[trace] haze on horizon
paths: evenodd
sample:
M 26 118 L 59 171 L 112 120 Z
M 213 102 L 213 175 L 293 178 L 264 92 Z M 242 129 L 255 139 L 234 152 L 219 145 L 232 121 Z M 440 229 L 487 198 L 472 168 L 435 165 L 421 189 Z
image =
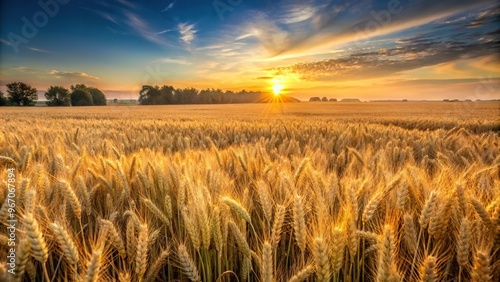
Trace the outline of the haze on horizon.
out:
M 0 7 L 0 90 L 5 91 L 5 83 L 23 81 L 35 87 L 42 93 L 51 85 L 69 86 L 80 82 L 99 88 L 110 98 L 136 98 L 142 85 L 172 85 L 176 87 L 217 88 L 225 90 L 272 91 L 279 85 L 282 93 L 305 101 L 312 96 L 341 98 L 354 97 L 364 100 L 383 99 L 437 100 L 446 99 L 500 99 L 500 3 L 496 0 L 471 1 L 467 0 L 364 0 L 360 1 L 338 0 L 283 0 L 279 1 L 263 0 L 162 0 L 142 1 L 118 0 L 103 1 L 93 0 L 2 0 Z

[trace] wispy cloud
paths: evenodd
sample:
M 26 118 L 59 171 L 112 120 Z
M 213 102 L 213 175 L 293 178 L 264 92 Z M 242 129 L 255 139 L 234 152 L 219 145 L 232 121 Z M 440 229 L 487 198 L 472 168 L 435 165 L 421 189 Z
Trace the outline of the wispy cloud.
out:
M 419 36 L 398 40 L 396 46 L 392 48 L 382 48 L 375 50 L 359 50 L 350 54 L 345 54 L 337 58 L 308 62 L 295 63 L 290 65 L 272 68 L 267 69 L 275 75 L 294 75 L 299 77 L 304 80 L 315 81 L 328 80 L 335 79 L 336 81 L 341 80 L 366 79 L 370 78 L 394 75 L 402 72 L 459 60 L 477 58 L 488 56 L 495 53 L 498 47 L 497 42 L 489 42 L 473 41 L 467 43 L 461 39 L 468 39 L 465 34 L 460 39 L 440 41 L 431 37 Z
M 162 12 L 166 12 L 173 8 L 175 4 L 175 0 L 174 2 L 172 2 L 166 7 L 162 10 L 160 11 Z
M 263 26 L 263 22 L 258 22 L 259 18 L 250 19 L 259 32 L 258 37 L 263 47 L 273 56 L 292 53 L 299 53 L 307 50 L 323 48 L 334 45 L 369 38 L 394 32 L 417 26 L 445 17 L 457 14 L 475 8 L 492 6 L 497 0 L 474 1 L 466 0 L 444 0 L 437 2 L 433 0 L 423 0 L 419 1 L 403 0 L 393 2 L 399 4 L 389 8 L 386 4 L 382 5 L 374 1 L 365 1 L 357 2 L 345 0 L 326 3 L 323 8 L 316 10 L 298 6 L 285 11 L 279 18 L 284 26 L 277 28 L 277 26 Z M 280 38 L 278 45 L 275 38 Z
M 12 44 L 8 41 L 4 39 L 0 39 L 0 43 L 1 41 L 4 45 L 5 44 L 9 46 L 12 46 Z
M 37 48 L 30 47 L 27 49 L 29 49 L 36 52 L 46 53 L 50 53 L 49 51 Z
M 168 32 L 172 31 L 172 29 L 166 29 L 159 32 L 154 33 L 157 35 L 159 35 L 164 34 Z
M 181 40 L 185 43 L 189 45 L 190 45 L 193 40 L 195 39 L 195 35 L 197 31 L 195 29 L 195 24 L 189 24 L 186 22 L 187 23 L 182 23 L 178 24 L 178 30 L 181 36 L 180 37 Z
M 138 34 L 145 39 L 151 42 L 162 45 L 169 45 L 167 41 L 162 37 L 158 36 L 158 33 L 152 31 L 153 29 L 149 24 L 138 15 L 134 13 L 130 12 L 126 12 L 125 14 L 127 21 L 127 25 Z
M 12 68 L 20 72 L 27 73 L 36 73 L 37 71 L 36 69 L 24 66 L 13 66 Z
M 242 35 L 241 35 L 236 38 L 235 37 L 235 41 L 239 41 L 253 36 L 255 35 L 252 33 L 247 33 Z
M 314 7 L 305 5 L 294 5 L 286 12 L 280 20 L 280 22 L 284 23 L 285 24 L 290 24 L 302 22 L 311 19 L 316 14 L 318 9 Z
M 57 78 L 84 78 L 94 80 L 99 80 L 100 78 L 96 76 L 92 76 L 84 72 L 68 72 L 62 71 L 52 70 L 47 74 L 49 74 Z
M 155 21 L 153 19 L 144 17 L 146 11 L 144 7 L 126 0 L 114 0 L 116 1 L 104 2 L 98 2 L 98 8 L 90 8 L 82 7 L 83 9 L 88 10 L 96 14 L 102 18 L 117 25 L 113 27 L 107 27 L 107 29 L 114 33 L 124 35 L 135 34 L 153 43 L 165 46 L 172 46 L 172 44 L 162 35 L 172 30 L 167 28 L 159 27 L 154 25 Z
M 158 61 L 161 61 L 159 62 L 174 64 L 187 65 L 191 65 L 191 62 L 190 62 L 185 59 L 179 59 L 169 58 L 165 58 Z

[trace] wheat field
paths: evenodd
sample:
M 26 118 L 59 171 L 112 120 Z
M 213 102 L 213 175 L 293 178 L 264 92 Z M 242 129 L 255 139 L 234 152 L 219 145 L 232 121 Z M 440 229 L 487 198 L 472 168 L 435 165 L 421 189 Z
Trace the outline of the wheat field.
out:
M 0 281 L 396 281 L 500 281 L 500 104 L 496 102 L 466 103 L 303 103 L 287 105 L 143 106 L 117 107 L 0 109 L 0 167 L 2 171 L 0 198 L 2 205 L 0 211 Z M 6 221 L 12 211 L 18 220 L 15 236 L 15 274 L 10 273 L 6 258 L 11 248 Z M 15 210 L 9 210 L 7 171 L 15 167 Z

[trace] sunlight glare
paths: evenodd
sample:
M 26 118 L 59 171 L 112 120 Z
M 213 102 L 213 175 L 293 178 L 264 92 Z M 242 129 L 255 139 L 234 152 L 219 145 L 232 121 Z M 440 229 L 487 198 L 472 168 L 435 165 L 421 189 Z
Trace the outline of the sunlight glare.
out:
M 277 96 L 281 94 L 281 90 L 284 88 L 282 84 L 279 82 L 275 82 L 272 88 L 273 88 L 273 92 L 275 96 Z

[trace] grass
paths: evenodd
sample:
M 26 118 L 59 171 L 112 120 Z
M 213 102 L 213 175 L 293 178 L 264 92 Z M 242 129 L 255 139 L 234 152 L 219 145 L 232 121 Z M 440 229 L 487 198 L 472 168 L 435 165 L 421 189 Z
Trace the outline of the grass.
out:
M 500 213 L 500 194 L 499 103 L 465 103 L 409 102 L 405 103 L 312 103 L 287 104 L 276 108 L 267 105 L 211 105 L 118 107 L 0 109 L 3 127 L 0 131 L 0 169 L 16 168 L 16 215 L 18 219 L 16 276 L 6 273 L 8 266 L 0 259 L 0 280 L 7 277 L 23 281 L 404 281 L 499 281 Z M 6 189 L 0 190 L 0 223 L 7 226 L 8 207 Z M 5 258 L 8 252 L 8 234 L 5 227 L 0 230 L 0 255 Z M 5 173 L 0 185 L 7 187 L 7 177 Z

